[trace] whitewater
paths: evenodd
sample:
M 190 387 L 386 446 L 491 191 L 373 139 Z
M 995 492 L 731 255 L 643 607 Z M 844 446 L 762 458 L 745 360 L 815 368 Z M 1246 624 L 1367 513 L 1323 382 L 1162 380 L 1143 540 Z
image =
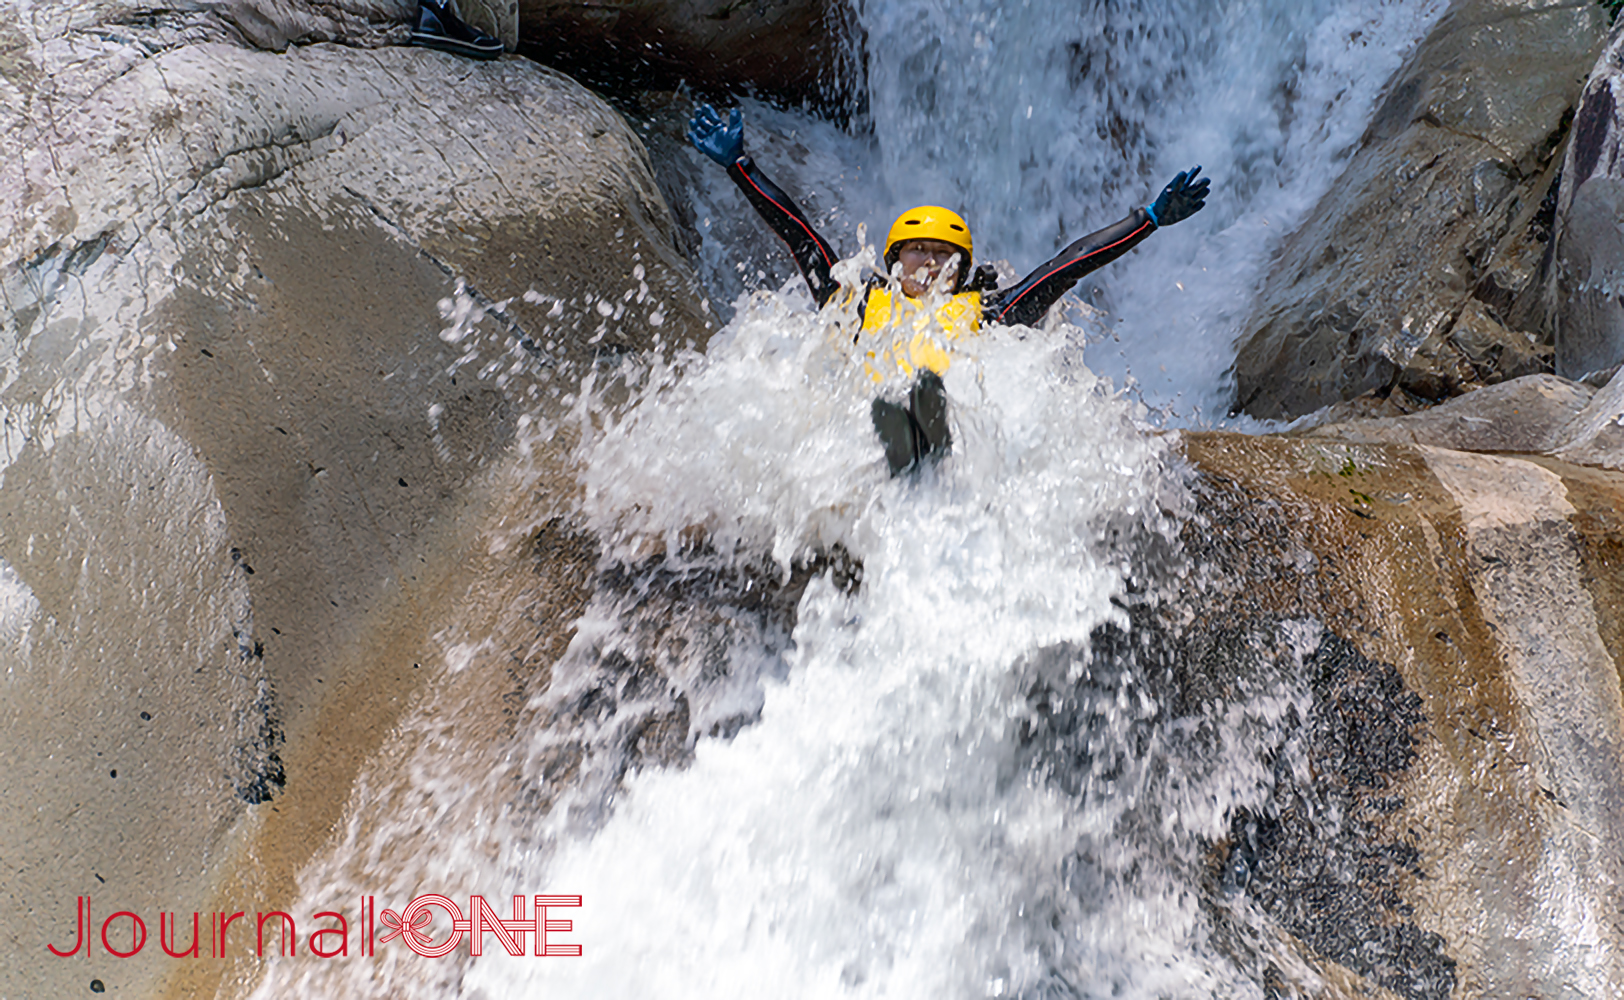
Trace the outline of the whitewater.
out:
M 860 3 L 868 110 L 849 128 L 746 99 L 746 147 L 845 253 L 849 281 L 874 268 L 874 240 L 899 210 L 920 202 L 958 205 L 1006 281 L 1154 195 L 1172 174 L 1200 162 L 1215 184 L 1207 209 L 1090 278 L 1042 328 L 994 328 L 957 350 L 947 375 L 953 454 L 914 476 L 891 479 L 868 419 L 871 399 L 904 388 L 903 373 L 868 374 L 850 306 L 816 312 L 786 257 L 741 259 L 763 228 L 724 176 L 694 153 L 700 275 L 720 327 L 706 346 L 674 345 L 600 369 L 574 390 L 567 420 L 528 419 L 509 487 L 523 492 L 532 454 L 566 447 L 578 490 L 490 533 L 489 548 L 516 547 L 543 523 L 563 523 L 596 547 L 596 591 L 548 685 L 525 703 L 510 739 L 480 742 L 456 723 L 472 707 L 431 698 L 405 721 L 406 749 L 370 767 L 354 792 L 341 835 L 301 875 L 301 913 L 370 892 L 402 904 L 416 892 L 486 892 L 504 912 L 506 891 L 580 894 L 571 935 L 582 958 L 417 959 L 396 943 L 373 964 L 273 960 L 256 995 L 468 997 L 1260 997 L 1266 964 L 1312 980 L 1243 900 L 1223 893 L 1209 853 L 1236 811 L 1262 803 L 1291 753 L 1275 757 L 1288 719 L 1307 715 L 1309 694 L 1288 668 L 1219 703 L 1176 711 L 1175 671 L 1140 641 L 1181 581 L 1200 573 L 1177 550 L 1190 511 L 1175 435 L 1224 414 L 1234 338 L 1277 243 L 1326 190 L 1363 130 L 1388 75 L 1441 11 L 1442 3 Z M 486 637 L 448 622 L 445 669 L 460 671 Z M 452 305 L 447 340 L 468 320 Z M 1298 655 L 1318 642 L 1305 625 Z

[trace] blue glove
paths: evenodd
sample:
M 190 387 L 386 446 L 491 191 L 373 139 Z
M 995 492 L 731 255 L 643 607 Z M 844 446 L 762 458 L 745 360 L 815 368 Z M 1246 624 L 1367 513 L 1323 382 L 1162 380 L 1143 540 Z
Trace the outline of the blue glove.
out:
M 688 137 L 696 148 L 724 168 L 729 167 L 743 157 L 742 116 L 740 109 L 733 109 L 728 122 L 724 125 L 717 111 L 710 104 L 702 104 L 697 107 L 690 121 Z
M 1201 169 L 1199 165 L 1187 172 L 1180 172 L 1162 191 L 1153 204 L 1144 208 L 1153 223 L 1159 227 L 1176 223 L 1189 217 L 1202 209 L 1211 184 L 1209 178 L 1196 179 Z

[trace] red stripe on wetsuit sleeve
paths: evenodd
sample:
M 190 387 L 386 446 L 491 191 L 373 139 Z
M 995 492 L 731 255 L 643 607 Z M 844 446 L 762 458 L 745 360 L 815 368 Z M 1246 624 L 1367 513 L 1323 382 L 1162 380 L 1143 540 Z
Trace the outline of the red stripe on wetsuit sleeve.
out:
M 1154 228 L 1153 224 L 1147 220 L 1139 228 L 1116 242 L 1089 252 L 1052 270 L 1033 283 L 999 312 L 997 320 L 1001 321 L 1007 314 L 1024 296 L 1038 287 L 1054 275 L 1091 257 L 1104 252 L 1135 238 L 1148 226 Z
M 832 269 L 834 262 L 830 258 L 821 241 L 808 225 L 761 189 L 753 180 L 746 169 L 741 165 L 741 175 L 760 196 L 782 212 L 804 230 L 825 259 L 827 265 Z

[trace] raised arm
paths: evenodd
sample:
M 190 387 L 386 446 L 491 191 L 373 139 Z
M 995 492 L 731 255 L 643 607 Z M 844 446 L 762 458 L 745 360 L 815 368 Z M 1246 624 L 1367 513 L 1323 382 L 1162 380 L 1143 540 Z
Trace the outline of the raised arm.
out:
M 763 173 L 743 151 L 742 114 L 735 108 L 725 124 L 712 106 L 705 104 L 697 108 L 690 122 L 689 137 L 697 149 L 725 168 L 758 213 L 786 244 L 811 289 L 815 301 L 821 308 L 835 293 L 838 287 L 830 273 L 838 257 L 828 242 L 817 233 L 795 203 Z
M 1040 321 L 1052 305 L 1084 276 L 1120 257 L 1136 246 L 1158 228 L 1181 221 L 1202 208 L 1209 189 L 1209 179 L 1196 179 L 1201 167 L 1179 173 L 1150 206 L 1135 209 L 1123 220 L 1076 241 L 1014 286 L 988 295 L 983 310 L 984 320 L 988 323 L 1033 325 Z

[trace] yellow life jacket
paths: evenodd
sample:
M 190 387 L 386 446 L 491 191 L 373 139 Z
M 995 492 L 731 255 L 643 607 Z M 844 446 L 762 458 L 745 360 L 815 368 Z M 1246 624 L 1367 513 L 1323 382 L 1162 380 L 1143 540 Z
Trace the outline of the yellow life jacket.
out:
M 889 346 L 877 346 L 868 350 L 864 368 L 876 382 L 882 381 L 884 372 L 893 366 L 909 377 L 922 368 L 944 375 L 951 363 L 945 346 L 962 336 L 969 336 L 978 332 L 982 314 L 981 294 L 977 291 L 956 294 L 930 314 L 920 301 L 900 294 L 895 296 L 886 288 L 877 287 L 869 290 L 863 317 L 862 334 L 869 334 L 891 325 L 896 331 Z

